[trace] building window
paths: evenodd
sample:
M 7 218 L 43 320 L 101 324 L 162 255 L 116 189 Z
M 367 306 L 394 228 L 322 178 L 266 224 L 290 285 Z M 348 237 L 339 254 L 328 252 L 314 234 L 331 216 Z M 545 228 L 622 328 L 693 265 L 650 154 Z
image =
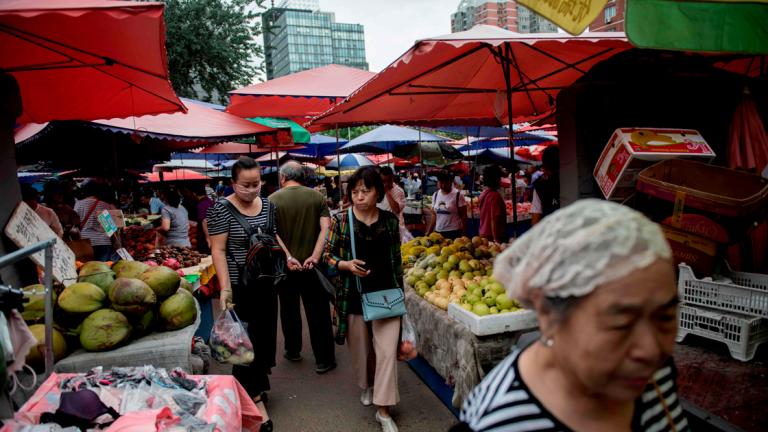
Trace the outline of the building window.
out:
M 617 10 L 616 6 L 612 5 L 605 8 L 604 12 L 605 22 L 608 23 L 616 16 Z

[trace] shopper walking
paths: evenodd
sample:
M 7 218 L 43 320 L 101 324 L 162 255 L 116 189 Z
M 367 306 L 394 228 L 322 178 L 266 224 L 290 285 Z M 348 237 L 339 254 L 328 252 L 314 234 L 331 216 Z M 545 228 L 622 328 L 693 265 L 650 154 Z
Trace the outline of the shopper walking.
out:
M 189 222 L 188 211 L 181 203 L 181 196 L 178 190 L 172 188 L 164 190 L 165 204 L 160 211 L 161 217 L 161 224 L 157 231 L 161 237 L 161 244 L 180 247 L 191 247 L 191 243 L 189 237 Z
M 249 246 L 249 238 L 244 227 L 239 223 L 235 214 L 241 215 L 253 229 L 260 228 L 268 234 L 277 236 L 277 224 L 268 227 L 271 213 L 273 217 L 277 209 L 266 199 L 260 197 L 261 181 L 261 170 L 259 164 L 250 157 L 241 156 L 232 167 L 232 178 L 234 193 L 216 202 L 209 212 L 208 224 L 211 241 L 212 257 L 221 291 L 220 300 L 222 309 L 234 308 L 241 319 L 246 323 L 249 337 L 256 348 L 254 361 L 249 366 L 233 366 L 233 373 L 266 416 L 266 393 L 270 388 L 268 376 L 275 365 L 275 353 L 277 326 L 277 289 L 273 284 L 266 282 L 262 285 L 245 286 L 241 279 Z M 267 420 L 261 430 L 268 431 L 272 429 L 272 422 Z
M 560 208 L 560 180 L 559 171 L 560 167 L 559 150 L 558 146 L 551 146 L 546 148 L 542 154 L 542 175 L 533 181 L 533 195 L 531 208 L 532 222 L 533 225 L 537 224 L 541 219 L 554 212 Z
M 81 237 L 90 241 L 92 247 L 94 252 L 94 259 L 100 261 L 115 261 L 119 259 L 114 246 L 112 238 L 108 237 L 97 216 L 105 210 L 112 210 L 116 208 L 104 200 L 106 197 L 106 191 L 104 186 L 94 181 L 89 181 L 83 188 L 84 199 L 78 200 L 75 204 L 74 209 L 81 221 L 79 229 Z M 117 236 L 117 233 L 112 236 Z
M 497 189 L 499 189 L 502 175 L 501 169 L 495 165 L 489 165 L 483 171 L 483 180 L 485 188 L 479 198 L 480 214 L 480 221 L 479 232 L 480 236 L 489 240 L 501 243 L 505 243 L 508 239 L 506 232 L 506 206 L 503 198 Z
M 385 166 L 380 168 L 380 173 L 385 192 L 385 197 L 376 205 L 379 209 L 391 212 L 397 216 L 401 226 L 404 226 L 404 220 L 403 213 L 406 202 L 406 196 L 404 190 L 395 183 L 395 175 L 391 167 Z
M 402 274 L 399 224 L 395 215 L 377 208 L 376 204 L 385 198 L 384 186 L 375 167 L 362 167 L 355 172 L 349 180 L 347 195 L 352 205 L 354 233 L 350 231 L 349 211 L 341 212 L 333 218 L 325 258 L 328 265 L 337 269 L 341 277 L 337 298 L 337 342 L 342 343 L 346 339 L 349 345 L 358 385 L 363 391 L 360 400 L 363 405 L 375 404 L 378 408 L 375 417 L 381 423 L 383 432 L 397 432 L 397 427 L 390 414 L 390 409 L 399 402 L 396 359 L 401 321 L 400 317 L 388 318 L 364 322 L 362 300 L 354 278 L 360 278 L 361 289 L 363 294 L 402 286 Z M 351 238 L 354 234 L 357 260 L 352 258 Z
M 279 172 L 280 190 L 270 195 L 269 200 L 277 206 L 278 233 L 285 244 L 289 260 L 298 267 L 295 271 L 289 271 L 288 276 L 279 286 L 280 317 L 285 343 L 284 358 L 293 361 L 301 361 L 302 337 L 302 321 L 300 308 L 303 303 L 310 335 L 310 340 L 316 364 L 315 372 L 321 374 L 336 368 L 332 325 L 330 310 L 330 298 L 322 286 L 314 269 L 321 260 L 330 223 L 330 214 L 323 195 L 319 192 L 304 185 L 306 171 L 298 162 L 290 161 L 281 166 Z
M 688 431 L 689 427 L 676 393 L 674 366 L 671 359 L 677 330 L 677 294 L 672 254 L 660 228 L 640 213 L 615 203 L 599 200 L 583 200 L 552 214 L 517 240 L 495 260 L 494 277 L 506 286 L 508 295 L 537 313 L 541 340 L 522 350 L 516 350 L 486 376 L 465 401 L 460 418 L 464 422 L 453 431 L 527 430 L 532 431 Z
M 459 190 L 454 187 L 454 176 L 446 170 L 442 170 L 438 177 L 438 182 L 439 188 L 433 195 L 432 209 L 433 216 L 430 220 L 427 233 L 431 232 L 433 229 L 445 238 L 451 239 L 455 239 L 463 235 L 466 231 L 467 210 L 464 198 Z

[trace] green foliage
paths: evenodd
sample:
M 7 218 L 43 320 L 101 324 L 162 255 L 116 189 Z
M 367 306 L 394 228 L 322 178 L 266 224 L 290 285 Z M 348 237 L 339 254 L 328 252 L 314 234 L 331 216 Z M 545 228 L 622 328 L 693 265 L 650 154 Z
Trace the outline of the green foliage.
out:
M 263 50 L 256 40 L 261 33 L 260 13 L 264 0 L 165 0 L 166 43 L 171 82 L 176 92 L 181 96 L 197 98 L 218 102 L 232 89 L 252 83 L 260 69 L 256 64 L 258 60 L 263 58 Z M 199 95 L 195 90 L 196 84 L 208 95 Z

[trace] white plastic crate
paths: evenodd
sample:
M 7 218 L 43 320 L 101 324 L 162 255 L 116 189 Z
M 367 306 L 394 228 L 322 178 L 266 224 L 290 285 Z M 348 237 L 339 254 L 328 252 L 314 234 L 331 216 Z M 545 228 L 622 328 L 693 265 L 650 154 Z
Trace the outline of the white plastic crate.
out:
M 741 361 L 748 361 L 753 358 L 759 345 L 768 341 L 768 325 L 764 319 L 736 313 L 726 312 L 681 303 L 679 310 L 679 324 L 676 341 L 680 342 L 689 334 L 693 334 L 724 343 L 728 346 L 731 356 Z
M 768 275 L 731 271 L 726 263 L 723 276 L 732 280 L 734 284 L 712 281 L 698 280 L 691 268 L 682 262 L 679 266 L 678 293 L 682 302 L 733 312 L 768 318 Z
M 474 335 L 483 336 L 520 330 L 532 329 L 538 326 L 536 315 L 534 311 L 525 309 L 494 315 L 479 316 L 471 312 L 464 309 L 459 305 L 451 303 L 448 308 L 448 315 L 467 326 Z

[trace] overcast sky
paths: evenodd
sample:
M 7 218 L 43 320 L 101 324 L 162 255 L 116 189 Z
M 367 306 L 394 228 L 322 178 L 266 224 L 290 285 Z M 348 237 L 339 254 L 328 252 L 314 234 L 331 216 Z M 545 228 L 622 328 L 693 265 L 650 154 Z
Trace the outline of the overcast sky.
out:
M 363 24 L 365 32 L 366 55 L 371 71 L 378 72 L 387 66 L 412 46 L 415 40 L 450 33 L 450 16 L 457 8 L 460 0 L 320 0 L 321 10 L 335 12 L 337 22 Z

